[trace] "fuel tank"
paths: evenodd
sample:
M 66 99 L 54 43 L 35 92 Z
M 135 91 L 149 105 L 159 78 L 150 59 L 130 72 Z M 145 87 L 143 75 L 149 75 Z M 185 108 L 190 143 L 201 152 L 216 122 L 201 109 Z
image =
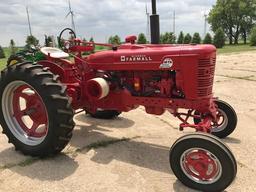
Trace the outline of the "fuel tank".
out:
M 215 57 L 216 52 L 216 48 L 212 45 L 147 45 L 127 44 L 123 44 L 115 50 L 102 51 L 91 55 L 87 58 L 87 62 L 90 67 L 94 69 L 115 71 L 116 70 L 174 70 L 178 68 L 180 64 L 187 65 L 195 62 L 199 59 L 206 58 Z

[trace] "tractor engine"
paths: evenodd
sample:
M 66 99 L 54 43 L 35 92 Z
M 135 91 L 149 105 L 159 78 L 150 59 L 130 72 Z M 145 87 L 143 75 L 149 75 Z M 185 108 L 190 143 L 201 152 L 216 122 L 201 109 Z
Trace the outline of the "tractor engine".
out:
M 137 71 L 110 72 L 100 71 L 96 74 L 97 78 L 92 79 L 87 82 L 87 93 L 89 93 L 92 98 L 100 100 L 108 95 L 110 90 L 114 91 L 115 90 L 121 90 L 125 88 L 130 92 L 132 96 L 143 97 L 148 97 L 171 98 L 184 98 L 184 95 L 181 90 L 178 90 L 176 84 L 176 71 L 143 71 L 145 72 Z
M 137 71 L 133 72 L 123 72 L 115 74 L 118 79 L 120 79 L 120 85 L 128 90 L 129 90 L 132 95 L 132 96 L 151 97 L 172 98 L 181 98 L 183 97 L 182 92 L 178 91 L 176 87 L 175 80 L 176 75 L 175 71 L 146 71 L 144 72 Z

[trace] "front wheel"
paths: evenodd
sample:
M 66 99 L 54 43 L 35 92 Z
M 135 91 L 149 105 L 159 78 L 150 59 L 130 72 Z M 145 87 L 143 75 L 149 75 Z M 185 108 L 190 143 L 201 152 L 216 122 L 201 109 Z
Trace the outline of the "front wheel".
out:
M 16 150 L 19 150 L 27 155 L 44 157 L 55 154 L 61 151 L 68 143 L 72 136 L 72 131 L 74 127 L 73 116 L 73 112 L 70 99 L 66 93 L 66 89 L 60 82 L 57 77 L 48 70 L 39 65 L 26 62 L 10 66 L 1 72 L 0 85 L 0 123 L 3 129 L 3 133 L 8 137 L 10 143 L 14 144 Z
M 231 184 L 235 177 L 237 172 L 237 166 L 236 161 L 232 153 L 226 145 L 222 143 L 219 139 L 211 135 L 201 133 L 203 134 L 192 134 L 184 136 L 179 139 L 175 142 L 171 148 L 170 153 L 170 164 L 173 171 L 177 178 L 185 185 L 191 188 L 202 191 L 209 192 L 222 191 L 228 187 Z
M 227 103 L 221 100 L 216 100 L 215 102 L 217 106 L 217 117 L 218 121 L 214 124 L 212 126 L 211 133 L 216 136 L 220 138 L 224 138 L 231 134 L 235 129 L 237 124 L 237 116 L 235 110 Z M 201 122 L 201 119 L 197 118 L 194 118 L 194 123 L 197 124 Z M 196 112 L 195 113 L 196 115 L 200 115 L 200 113 Z

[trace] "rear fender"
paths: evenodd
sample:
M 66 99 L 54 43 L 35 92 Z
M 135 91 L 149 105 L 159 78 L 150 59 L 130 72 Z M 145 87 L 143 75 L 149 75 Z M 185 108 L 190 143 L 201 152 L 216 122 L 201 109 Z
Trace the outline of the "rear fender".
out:
M 66 77 L 65 73 L 66 74 L 64 69 L 55 63 L 47 60 L 42 60 L 44 61 L 38 61 L 37 63 L 45 67 L 48 67 L 51 72 L 56 75 L 59 75 L 60 79 L 61 82 L 65 82 Z

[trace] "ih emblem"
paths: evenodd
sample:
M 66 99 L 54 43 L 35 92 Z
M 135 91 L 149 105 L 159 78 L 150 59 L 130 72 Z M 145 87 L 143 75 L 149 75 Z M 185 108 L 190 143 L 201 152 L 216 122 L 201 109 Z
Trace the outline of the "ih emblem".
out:
M 166 60 L 165 58 L 163 62 L 160 66 L 160 68 L 164 69 L 167 68 L 171 68 L 173 66 L 173 62 L 171 58 L 166 58 Z

